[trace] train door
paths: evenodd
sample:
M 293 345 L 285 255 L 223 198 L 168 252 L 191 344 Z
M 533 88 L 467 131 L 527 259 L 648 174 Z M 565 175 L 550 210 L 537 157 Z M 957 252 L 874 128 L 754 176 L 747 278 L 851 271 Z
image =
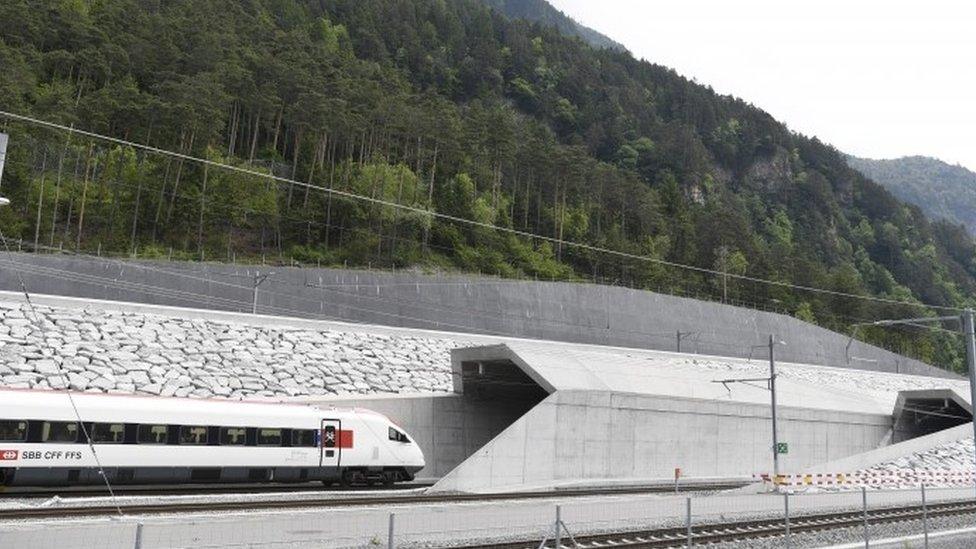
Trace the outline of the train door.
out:
M 341 435 L 341 420 L 326 419 L 322 421 L 320 467 L 339 467 L 341 459 L 341 446 L 338 441 Z

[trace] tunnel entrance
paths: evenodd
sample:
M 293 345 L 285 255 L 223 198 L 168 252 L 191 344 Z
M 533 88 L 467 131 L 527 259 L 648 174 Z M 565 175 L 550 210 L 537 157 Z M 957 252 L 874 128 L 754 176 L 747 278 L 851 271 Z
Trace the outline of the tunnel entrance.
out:
M 461 391 L 466 397 L 478 401 L 491 401 L 504 402 L 510 406 L 522 408 L 524 413 L 543 400 L 549 393 L 537 383 L 524 371 L 510 360 L 490 360 L 486 361 L 461 361 Z
M 514 363 L 509 360 L 488 360 L 484 361 L 461 361 L 460 368 L 462 393 L 458 397 L 462 399 L 465 420 L 464 451 L 457 461 L 439 468 L 437 472 L 439 476 L 447 473 L 489 442 L 546 398 L 550 394 Z
M 971 409 L 968 403 L 958 397 L 952 390 L 940 390 L 904 391 L 900 393 L 895 407 L 892 443 L 900 442 L 934 433 L 973 421 Z

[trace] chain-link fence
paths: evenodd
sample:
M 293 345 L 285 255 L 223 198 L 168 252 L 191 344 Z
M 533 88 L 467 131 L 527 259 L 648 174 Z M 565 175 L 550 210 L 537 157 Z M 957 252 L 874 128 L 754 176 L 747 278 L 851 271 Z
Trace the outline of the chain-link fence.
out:
M 596 539 L 608 545 L 623 540 L 691 547 L 734 541 L 745 547 L 818 547 L 843 542 L 870 545 L 897 539 L 902 547 L 928 547 L 929 537 L 937 538 L 949 530 L 976 538 L 976 505 L 973 488 L 917 488 L 908 490 L 853 490 L 833 493 L 700 495 L 696 496 L 641 494 L 526 500 L 518 499 L 315 508 L 283 507 L 275 511 L 204 513 L 99 519 L 60 520 L 56 522 L 0 525 L 1 546 L 25 549 L 56 547 L 60 549 L 85 548 L 153 549 L 164 548 L 277 548 L 298 549 L 332 547 L 470 547 L 517 543 L 531 547 L 573 547 L 593 547 Z

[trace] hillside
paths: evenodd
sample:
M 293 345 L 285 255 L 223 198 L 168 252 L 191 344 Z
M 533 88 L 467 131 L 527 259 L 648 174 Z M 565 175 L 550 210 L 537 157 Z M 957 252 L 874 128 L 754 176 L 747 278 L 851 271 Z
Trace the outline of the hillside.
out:
M 946 163 L 934 158 L 914 156 L 888 160 L 877 160 L 849 157 L 848 161 L 851 166 L 884 186 L 900 199 L 918 206 L 932 219 L 942 219 L 965 226 L 970 233 L 976 236 L 976 174 L 961 166 Z
M 545 0 L 482 0 L 482 2 L 513 19 L 521 19 L 556 28 L 565 34 L 571 36 L 576 36 L 593 46 L 599 48 L 608 48 L 620 51 L 627 51 L 623 45 L 600 33 L 579 23 L 554 7 Z
M 2 108 L 257 171 L 244 175 L 16 123 L 6 124 L 12 140 L 2 189 L 14 205 L 0 211 L 0 229 L 33 245 L 126 256 L 455 270 L 560 280 L 590 279 L 783 311 L 840 331 L 861 320 L 928 314 L 922 307 L 887 306 L 841 296 L 853 293 L 953 307 L 972 302 L 976 290 L 973 240 L 959 228 L 930 220 L 848 166 L 845 157 L 826 144 L 791 132 L 763 111 L 618 50 L 593 48 L 555 29 L 505 17 L 473 0 L 265 0 L 62 2 L 40 11 L 27 0 L 0 2 L 0 104 Z M 830 296 L 680 269 L 429 217 L 424 210 L 670 262 L 831 290 Z M 941 365 L 959 365 L 958 343 L 947 333 L 860 329 L 857 336 Z M 305 184 L 412 206 L 410 212 L 314 190 Z M 258 174 L 270 172 L 300 183 L 276 184 Z

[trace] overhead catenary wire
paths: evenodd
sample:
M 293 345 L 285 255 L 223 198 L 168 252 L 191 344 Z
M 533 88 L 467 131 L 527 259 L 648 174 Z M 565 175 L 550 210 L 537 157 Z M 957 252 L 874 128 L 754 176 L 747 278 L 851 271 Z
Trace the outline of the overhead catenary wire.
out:
M 108 278 L 49 267 L 31 265 L 37 274 L 94 285 L 137 291 L 195 304 L 203 302 L 233 310 L 243 311 L 250 310 L 251 300 L 246 301 L 121 280 L 122 273 L 129 268 L 157 272 L 211 285 L 216 285 L 250 293 L 254 287 L 210 278 L 211 274 L 229 276 L 236 274 L 219 271 L 187 271 L 166 269 L 146 262 L 136 262 L 41 245 L 37 248 L 70 255 L 86 257 L 106 263 L 117 265 L 120 270 L 117 278 Z M 432 319 L 342 303 L 339 308 L 414 323 L 437 329 L 455 330 L 504 337 L 519 337 L 518 333 L 490 329 L 479 323 L 462 323 L 446 321 L 442 318 Z M 404 300 L 389 296 L 376 296 L 343 290 L 343 288 L 318 288 L 314 285 L 284 280 L 274 279 L 272 284 L 297 286 L 352 298 L 375 302 L 385 305 L 392 301 L 435 311 L 454 311 L 452 309 L 425 301 Z M 343 317 L 277 305 L 263 304 L 262 309 L 267 313 L 334 321 L 348 320 Z M 612 331 L 670 342 L 674 342 L 675 332 L 648 332 L 629 329 L 617 326 Z M 702 339 L 699 333 L 693 340 L 697 351 L 703 343 L 709 346 L 740 351 L 749 349 L 725 341 L 708 338 Z M 580 327 L 586 325 L 537 316 L 536 321 L 551 325 Z M 521 318 L 496 311 L 473 310 L 480 319 L 500 317 Z M 302 298 L 294 294 L 265 290 L 263 294 L 291 301 Z M 351 283 L 347 288 L 378 288 L 382 285 Z M 871 324 L 877 321 L 867 322 L 858 322 L 855 326 Z M 859 318 L 845 317 L 849 320 L 863 321 Z M 241 279 L 252 277 L 240 275 Z M 520 283 L 512 280 L 509 284 Z M 853 338 L 848 344 L 848 350 Z
M 504 279 L 494 282 L 489 282 L 481 281 L 475 282 L 471 281 L 457 282 L 407 282 L 401 283 L 371 284 L 374 287 L 382 287 L 398 285 L 411 286 L 443 285 L 450 284 L 467 287 L 492 284 L 496 285 L 521 283 L 523 279 L 517 279 L 505 280 Z M 389 240 L 394 243 L 399 242 L 405 242 L 420 243 L 408 238 L 402 238 L 375 232 L 359 228 L 341 226 L 311 221 L 307 221 L 309 223 L 359 234 L 373 235 L 385 240 Z M 50 247 L 27 242 L 28 247 L 32 245 L 35 251 L 39 251 L 43 249 L 54 251 L 60 253 L 73 253 L 77 255 L 86 255 L 94 257 L 90 252 L 86 253 L 80 250 L 71 251 L 61 247 L 55 248 L 52 243 Z M 753 296 L 754 301 L 742 300 L 734 300 L 733 304 L 763 310 L 770 310 L 769 307 L 757 301 L 758 297 Z M 681 295 L 697 299 L 702 299 L 701 294 L 684 291 L 672 287 L 660 291 L 674 295 Z M 100 248 L 97 257 L 101 257 L 133 258 L 134 253 L 119 254 L 103 253 Z M 853 318 L 843 317 L 831 313 L 828 317 L 840 320 L 865 320 L 860 318 Z M 565 282 L 585 282 L 585 279 L 578 279 L 573 276 L 566 278 L 561 278 L 560 281 Z M 187 199 L 191 198 L 188 194 L 182 193 L 177 193 L 167 192 L 163 194 L 171 196 L 179 196 Z M 132 188 L 136 186 L 115 180 L 112 185 Z M 254 209 L 232 207 L 232 209 L 245 212 L 258 213 Z M 283 216 L 282 219 L 290 219 L 298 223 L 304 223 L 304 220 L 293 217 Z M 251 279 L 250 275 L 228 275 L 228 277 L 233 276 Z M 428 243 L 428 246 L 439 249 L 448 249 Z M 631 270 L 626 266 L 620 266 L 626 270 Z M 90 219 L 100 219 L 96 217 L 92 218 L 89 216 Z M 25 244 L 22 240 L 18 244 Z M 343 285 L 355 285 L 354 283 Z M 645 288 L 650 290 L 655 291 L 651 288 Z M 276 285 L 280 281 L 275 281 Z
M 195 304 L 205 302 L 242 311 L 249 309 L 250 301 L 211 296 L 183 290 L 179 290 L 95 275 L 80 273 L 63 269 L 20 263 L 10 265 L 14 270 L 91 285 L 136 291 L 155 296 L 180 300 Z M 460 324 L 439 319 L 424 318 L 359 306 L 343 304 L 344 309 L 427 325 L 433 329 L 459 330 L 459 336 L 464 332 L 503 338 L 521 338 L 520 333 L 497 330 L 470 324 Z M 316 320 L 347 322 L 345 318 L 276 305 L 262 304 L 262 311 L 266 313 L 309 318 Z M 731 344 L 727 341 L 701 337 L 695 337 L 696 346 L 705 345 L 737 351 L 746 351 L 748 346 Z M 615 327 L 616 331 L 672 342 L 674 338 L 674 332 L 645 332 Z M 237 285 L 189 275 L 190 279 L 216 284 L 222 284 L 250 292 L 250 287 Z M 386 303 L 386 298 L 335 291 L 348 296 Z M 128 267 L 158 269 L 138 263 L 129 263 L 101 258 L 106 261 Z M 287 299 L 298 299 L 299 296 L 277 292 L 264 292 Z M 164 272 L 180 276 L 180 273 L 163 270 Z
M 142 292 L 163 297 L 169 297 L 192 303 L 204 302 L 245 311 L 251 303 L 246 301 L 157 286 L 88 274 L 51 267 L 22 263 L 13 267 L 38 274 L 90 284 Z M 251 292 L 253 287 L 220 280 L 201 275 L 217 274 L 223 276 L 230 276 L 236 273 L 217 272 L 183 271 L 167 269 L 143 262 L 135 262 L 114 258 L 106 258 L 83 253 L 49 248 L 69 255 L 87 257 L 108 264 L 118 265 L 121 274 L 128 268 L 161 273 L 207 284 L 220 286 L 245 292 Z M 410 305 L 436 312 L 451 312 L 452 308 L 425 301 L 406 300 L 391 296 L 370 295 L 344 290 L 348 288 L 371 288 L 383 286 L 374 284 L 351 283 L 347 285 L 325 286 L 308 285 L 276 279 L 269 283 L 280 285 L 287 285 L 384 304 L 394 303 Z M 477 331 L 485 334 L 512 337 L 518 337 L 517 333 L 493 330 L 480 326 L 424 318 L 346 304 L 341 304 L 342 308 L 435 326 Z M 342 317 L 313 312 L 306 309 L 295 309 L 282 306 L 265 304 L 261 308 L 268 312 L 276 312 L 300 317 L 309 316 L 320 319 L 341 321 Z M 673 342 L 675 337 L 675 331 L 649 332 L 629 329 L 617 326 L 612 331 Z M 474 309 L 475 316 L 483 319 L 498 318 L 521 319 L 520 315 L 508 314 L 503 312 Z M 553 318 L 537 317 L 533 319 L 545 324 L 578 327 L 586 327 L 587 325 Z M 726 342 L 700 338 L 701 334 L 697 332 L 692 341 L 697 345 L 704 343 L 730 348 L 739 348 Z M 287 300 L 305 299 L 300 295 L 264 290 L 264 294 Z M 240 279 L 251 279 L 245 275 L 239 275 Z M 712 332 L 722 332 L 713 328 Z
M 193 303 L 205 302 L 243 309 L 251 302 L 213 296 L 143 284 L 123 281 L 116 279 L 78 273 L 61 269 L 35 266 L 23 267 L 13 264 L 15 270 L 48 276 L 56 276 L 61 279 L 90 284 L 137 291 L 161 297 L 169 297 Z M 471 330 L 472 326 L 456 324 L 439 320 L 428 319 L 346 305 L 347 309 L 422 323 L 435 327 L 444 327 Z M 262 304 L 261 309 L 265 312 L 287 314 L 300 317 L 309 315 L 314 319 L 319 319 L 342 322 L 343 318 L 278 306 Z M 478 329 L 481 333 L 506 337 L 515 337 L 515 334 L 487 329 Z M 274 294 L 294 299 L 290 294 Z M 234 287 L 251 290 L 252 289 L 241 286 Z
M 76 255 L 113 263 L 120 267 L 120 275 L 129 267 L 152 270 L 174 276 L 186 277 L 211 285 L 223 285 L 241 291 L 251 292 L 253 288 L 211 278 L 211 275 L 251 279 L 250 275 L 228 272 L 224 269 L 182 269 L 176 271 L 153 266 L 153 262 L 134 262 L 131 254 L 103 255 L 100 249 L 97 256 L 93 251 L 87 252 L 43 245 L 34 246 L 34 251 L 47 250 L 60 254 Z M 430 282 L 359 283 L 354 281 L 334 284 L 332 290 L 322 287 L 320 291 L 365 300 L 375 301 L 385 304 L 391 300 L 427 309 L 444 311 L 445 307 L 426 301 L 404 300 L 389 296 L 379 297 L 379 288 L 390 286 L 432 286 L 450 284 L 461 286 L 504 285 L 519 284 L 527 281 L 517 279 L 509 280 L 500 279 L 496 281 Z M 343 309 L 413 322 L 437 329 L 442 329 L 479 332 L 488 335 L 517 337 L 517 334 L 489 329 L 479 322 L 469 323 L 446 322 L 441 318 L 422 318 L 346 304 L 339 306 Z M 298 309 L 267 305 L 261 305 L 269 313 L 340 321 L 349 319 L 343 317 L 323 314 L 324 300 L 320 305 L 320 310 L 317 314 L 306 307 Z M 190 303 L 197 303 L 201 301 L 236 310 L 245 311 L 244 301 L 233 300 L 229 303 L 214 302 L 214 296 L 197 294 L 192 296 L 179 295 L 174 298 Z M 613 331 L 637 335 L 646 338 L 674 341 L 674 331 L 657 333 L 623 329 L 618 325 Z M 701 344 L 731 349 L 739 348 L 725 341 L 703 340 L 699 336 L 694 338 L 695 350 L 700 349 Z M 837 314 L 822 314 L 823 317 L 842 322 L 871 323 L 877 321 Z M 272 284 L 315 288 L 322 285 L 290 280 L 275 279 Z M 552 325 L 586 326 L 545 317 L 538 317 L 533 320 Z M 296 300 L 295 294 L 263 290 L 262 293 L 287 300 Z M 517 318 L 497 311 L 475 310 L 483 316 Z M 739 301 L 738 305 L 757 309 L 770 310 L 757 302 Z M 359 292 L 360 288 L 377 288 L 377 296 L 365 295 Z M 672 295 L 685 295 L 702 300 L 702 295 L 677 293 L 671 291 Z M 18 240 L 18 246 L 33 247 L 34 243 Z M 166 288 L 156 288 L 155 294 L 173 291 Z M 87 280 L 86 283 L 104 286 L 107 284 Z M 346 288 L 355 288 L 357 292 L 341 291 Z M 564 282 L 586 282 L 573 279 Z M 195 277 L 188 273 L 203 274 Z M 73 277 L 76 273 L 64 273 Z M 297 263 L 291 266 L 304 266 Z M 196 265 L 192 262 L 186 265 Z
M 383 240 L 389 240 L 394 243 L 399 242 L 407 242 L 420 243 L 411 239 L 388 235 L 360 228 L 341 226 L 287 216 L 280 217 L 301 224 L 307 223 L 343 231 L 376 236 Z M 755 299 L 760 299 L 754 295 L 754 301 L 739 299 L 726 303 L 762 310 L 772 310 Z M 833 313 L 825 313 L 821 312 L 819 316 L 845 322 L 861 322 L 868 319 Z M 691 292 L 672 287 L 662 291 L 675 295 L 679 295 L 696 299 L 703 299 L 702 295 L 697 292 Z M 469 281 L 453 283 L 457 285 L 470 286 L 493 284 L 511 284 L 521 282 L 519 278 L 509 281 L 487 282 L 473 282 Z M 381 287 L 397 285 L 443 285 L 452 283 L 436 282 L 407 282 L 405 283 L 379 284 L 370 284 L 369 287 Z M 52 247 L 35 247 L 35 252 L 42 248 L 62 253 L 72 253 L 96 257 L 90 253 L 85 254 L 79 250 L 73 251 Z M 188 194 L 180 193 L 164 192 L 168 196 L 190 198 Z M 258 213 L 255 209 L 233 207 L 231 208 L 240 211 Z M 571 278 L 559 280 L 565 282 L 582 282 L 586 280 Z M 132 258 L 134 254 L 114 254 L 118 258 Z M 131 188 L 132 185 L 117 181 L 113 184 Z M 104 253 L 99 250 L 98 258 L 105 256 L 112 257 L 112 254 Z M 439 249 L 448 249 L 428 243 L 428 246 Z M 244 275 L 225 275 L 243 278 L 252 278 Z M 620 265 L 620 269 L 631 270 L 630 266 Z M 923 306 L 917 302 L 914 306 Z M 708 300 L 708 293 L 703 297 Z M 356 283 L 349 283 L 351 287 Z M 773 308 L 774 312 L 781 312 Z
M 397 287 L 455 286 L 462 287 L 499 286 L 529 283 L 539 279 L 523 278 L 501 279 L 491 281 L 434 281 L 386 282 L 382 283 L 374 282 L 367 284 L 356 282 L 340 282 L 329 284 L 298 284 L 287 281 L 275 280 L 271 283 L 278 285 L 282 284 L 321 288 L 360 287 L 380 288 Z M 115 261 L 122 265 L 129 265 L 141 268 L 143 264 L 130 262 L 136 258 L 130 253 L 111 254 L 100 250 L 97 255 L 90 251 L 75 250 L 38 244 L 18 239 L 18 244 L 38 252 L 44 250 L 60 254 L 66 254 Z M 753 294 L 753 302 L 745 299 L 732 300 L 726 303 L 761 310 L 781 312 L 758 301 L 758 297 Z M 819 316 L 845 322 L 868 324 L 873 322 L 861 317 L 821 312 Z M 192 272 L 224 276 L 229 278 L 252 279 L 252 275 L 205 269 L 190 270 L 185 269 L 181 272 Z M 650 288 L 634 288 L 667 293 L 697 299 L 708 299 L 708 294 L 703 295 L 672 288 L 657 290 Z M 332 225 L 336 228 L 389 238 L 372 231 Z M 587 283 L 587 279 L 566 278 L 552 281 L 572 283 Z M 264 263 L 245 263 L 239 264 L 235 262 L 234 265 L 258 267 Z M 187 276 L 180 273 L 156 268 L 156 270 L 180 276 Z M 310 265 L 294 262 L 285 266 L 306 267 Z M 212 284 L 227 284 L 216 280 L 208 279 Z M 415 242 L 409 239 L 398 238 L 395 240 Z
M 208 159 L 92 132 L 0 109 L 0 116 L 39 126 L 78 134 L 91 138 L 151 152 L 205 165 L 302 188 L 324 192 L 336 196 L 394 208 L 448 221 L 492 230 L 578 249 L 661 265 L 693 272 L 825 295 L 908 306 L 923 306 L 933 309 L 962 312 L 961 308 L 857 294 L 732 273 L 691 265 L 666 260 L 538 234 L 527 231 L 447 214 L 422 207 L 408 205 L 279 176 L 244 167 L 227 164 Z

